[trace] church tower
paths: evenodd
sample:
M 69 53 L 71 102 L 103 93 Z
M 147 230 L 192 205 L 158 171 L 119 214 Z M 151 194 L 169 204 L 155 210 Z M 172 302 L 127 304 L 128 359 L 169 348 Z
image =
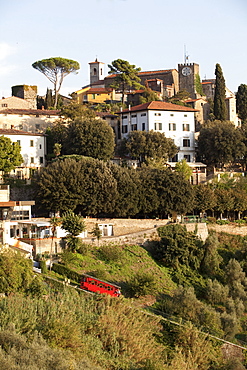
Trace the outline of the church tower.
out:
M 195 63 L 185 63 L 183 64 L 178 64 L 179 82 L 179 90 L 187 90 L 190 94 L 190 98 L 194 99 L 200 96 L 197 92 L 196 90 L 196 86 L 195 82 L 197 74 L 199 77 L 199 65 Z
M 90 67 L 90 85 L 91 85 L 99 81 L 104 79 L 104 63 L 98 61 L 96 57 L 96 59 L 95 62 L 93 62 L 89 63 Z

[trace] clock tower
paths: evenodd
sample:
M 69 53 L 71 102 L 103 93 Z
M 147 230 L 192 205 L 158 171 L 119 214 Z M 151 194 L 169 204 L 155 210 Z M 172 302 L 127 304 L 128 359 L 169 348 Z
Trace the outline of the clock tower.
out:
M 194 99 L 200 96 L 196 91 L 195 81 L 196 77 L 196 75 L 199 75 L 199 65 L 195 63 L 187 63 L 183 64 L 178 64 L 179 82 L 179 90 L 187 90 L 190 94 L 190 98 Z

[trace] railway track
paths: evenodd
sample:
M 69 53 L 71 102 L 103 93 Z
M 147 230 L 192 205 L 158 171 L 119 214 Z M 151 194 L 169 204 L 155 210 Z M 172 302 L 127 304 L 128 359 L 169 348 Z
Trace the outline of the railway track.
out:
M 160 316 L 162 321 L 163 320 L 167 321 L 174 325 L 181 326 L 179 327 L 184 327 L 189 323 L 180 318 L 175 318 L 161 311 L 149 307 L 146 309 L 138 309 L 142 312 L 147 315 L 149 315 L 155 317 Z M 210 333 L 198 329 L 200 333 L 204 334 L 204 335 L 221 342 L 238 348 L 247 351 L 247 343 L 241 341 L 242 345 L 231 342 Z M 42 274 L 43 275 L 45 279 L 51 280 L 59 283 L 63 285 L 85 293 L 93 295 L 97 294 L 98 293 L 91 292 L 80 288 L 76 285 L 70 284 L 69 280 L 65 281 L 62 281 L 46 275 Z M 137 308 L 135 307 L 129 306 L 132 308 Z

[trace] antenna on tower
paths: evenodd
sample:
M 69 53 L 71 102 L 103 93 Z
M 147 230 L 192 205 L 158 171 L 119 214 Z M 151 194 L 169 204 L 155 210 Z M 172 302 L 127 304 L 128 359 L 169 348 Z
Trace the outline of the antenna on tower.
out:
M 186 49 L 186 45 L 184 45 L 184 64 L 187 64 L 189 59 L 189 55 L 187 53 Z

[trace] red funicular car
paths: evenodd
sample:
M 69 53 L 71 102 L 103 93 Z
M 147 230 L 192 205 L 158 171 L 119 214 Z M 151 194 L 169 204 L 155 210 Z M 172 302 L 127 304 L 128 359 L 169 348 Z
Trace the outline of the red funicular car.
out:
M 108 294 L 112 296 L 119 297 L 121 294 L 120 287 L 116 285 L 96 278 L 88 275 L 83 275 L 80 285 L 80 289 L 87 290 L 93 292 L 103 294 L 101 293 L 105 293 Z

